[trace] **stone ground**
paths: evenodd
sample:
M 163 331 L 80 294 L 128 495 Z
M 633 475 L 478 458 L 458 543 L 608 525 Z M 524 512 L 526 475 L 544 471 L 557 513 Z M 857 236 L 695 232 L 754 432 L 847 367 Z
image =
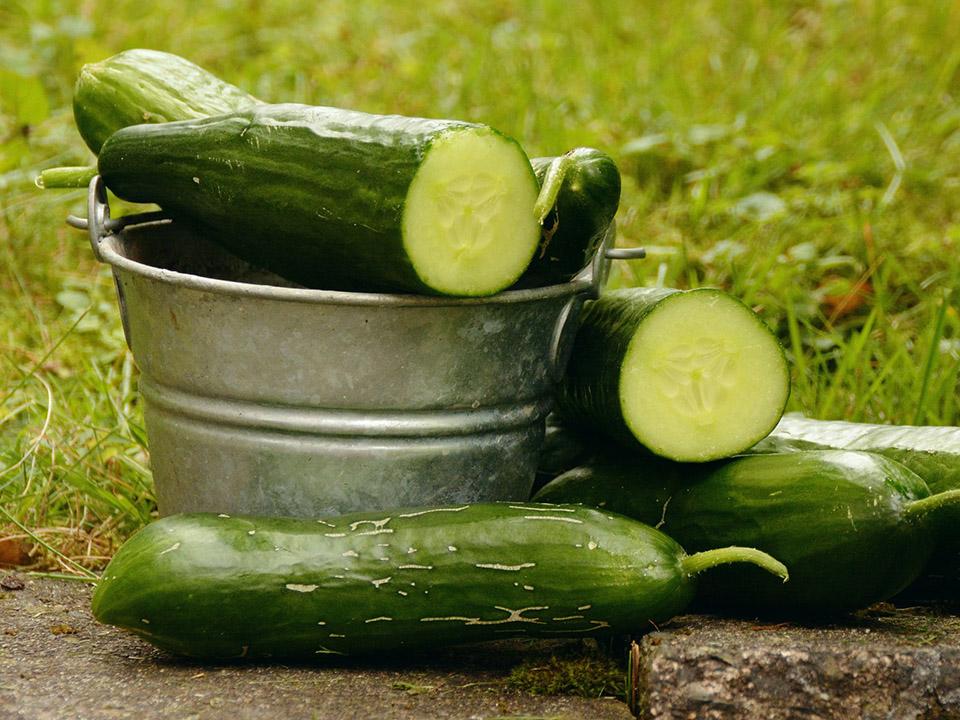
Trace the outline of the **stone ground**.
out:
M 168 718 L 204 720 L 382 718 L 500 718 L 630 719 L 628 707 L 620 700 L 533 696 L 510 688 L 504 681 L 511 668 L 525 661 L 578 651 L 579 642 L 507 642 L 448 650 L 425 657 L 352 666 L 202 665 L 172 659 L 136 638 L 94 622 L 89 614 L 90 587 L 82 583 L 25 578 L 23 589 L 0 590 L 0 720 L 132 718 Z M 926 720 L 960 717 L 960 617 L 931 608 L 879 606 L 839 626 L 809 626 L 746 622 L 687 615 L 643 637 L 636 650 L 638 699 L 644 718 L 763 718 Z

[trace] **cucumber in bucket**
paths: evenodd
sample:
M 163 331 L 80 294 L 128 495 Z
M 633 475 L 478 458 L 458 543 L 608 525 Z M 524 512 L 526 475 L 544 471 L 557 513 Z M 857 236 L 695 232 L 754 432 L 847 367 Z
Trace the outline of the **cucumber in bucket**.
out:
M 239 112 L 204 119 L 124 128 L 110 137 L 101 149 L 98 168 L 108 188 L 124 200 L 158 204 L 171 215 L 200 225 L 209 236 L 241 258 L 309 287 L 362 291 L 412 292 L 460 296 L 487 296 L 511 286 L 527 268 L 541 235 L 533 210 L 540 189 L 529 161 L 517 142 L 487 126 L 466 122 L 377 115 L 335 108 L 286 104 L 261 105 Z

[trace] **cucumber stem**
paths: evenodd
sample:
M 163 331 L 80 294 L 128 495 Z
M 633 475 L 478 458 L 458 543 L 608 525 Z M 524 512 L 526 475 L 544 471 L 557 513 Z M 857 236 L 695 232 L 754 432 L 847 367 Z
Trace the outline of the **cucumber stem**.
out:
M 50 168 L 42 171 L 36 180 L 36 185 L 41 188 L 46 189 L 75 188 L 86 188 L 97 173 L 97 166 L 88 166 L 84 167 L 64 167 Z
M 573 161 L 568 153 L 555 158 L 550 164 L 545 174 L 541 189 L 534 207 L 534 211 L 538 224 L 542 225 L 545 219 L 554 206 L 565 177 Z
M 945 507 L 954 507 L 960 512 L 960 489 L 954 489 L 938 493 L 922 499 L 912 501 L 906 504 L 904 512 L 907 516 L 916 517 L 920 517 L 932 512 L 936 512 Z
M 767 553 L 754 548 L 731 546 L 730 547 L 714 549 L 700 552 L 687 556 L 681 561 L 684 571 L 689 575 L 696 575 L 703 571 L 722 564 L 741 562 L 748 562 L 754 564 L 771 573 L 780 577 L 785 583 L 790 577 L 786 566 Z

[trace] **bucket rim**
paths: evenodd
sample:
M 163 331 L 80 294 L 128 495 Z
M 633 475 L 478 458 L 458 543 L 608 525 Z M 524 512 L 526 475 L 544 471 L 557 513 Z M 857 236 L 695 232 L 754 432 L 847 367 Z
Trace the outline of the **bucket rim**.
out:
M 105 236 L 99 243 L 100 259 L 114 268 L 161 283 L 228 296 L 265 299 L 291 302 L 341 305 L 435 307 L 525 303 L 590 293 L 593 287 L 590 278 L 578 276 L 566 283 L 534 288 L 502 291 L 493 295 L 477 297 L 434 296 L 416 294 L 355 292 L 260 284 L 214 278 L 166 269 L 131 259 L 122 252 L 122 232 Z M 142 229 L 150 225 L 162 225 L 162 221 L 137 226 Z

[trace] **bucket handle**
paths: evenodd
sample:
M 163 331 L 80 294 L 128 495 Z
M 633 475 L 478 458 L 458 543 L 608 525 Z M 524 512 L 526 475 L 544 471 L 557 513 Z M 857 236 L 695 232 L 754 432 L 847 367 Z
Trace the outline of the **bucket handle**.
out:
M 100 245 L 104 239 L 128 226 L 170 219 L 161 211 L 156 211 L 133 214 L 114 219 L 111 218 L 106 189 L 101 177 L 97 175 L 92 178 L 88 186 L 87 217 L 83 218 L 70 214 L 66 220 L 67 224 L 75 228 L 87 231 L 94 254 L 98 261 L 105 262 Z
M 557 317 L 550 346 L 550 376 L 556 383 L 562 379 L 572 350 L 581 310 L 584 302 L 598 298 L 603 286 L 608 278 L 612 259 L 628 260 L 645 258 L 646 254 L 644 247 L 615 248 L 616 226 L 614 220 L 609 226 L 600 245 L 596 251 L 590 264 L 574 277 L 572 282 L 585 284 L 584 290 L 573 295 L 564 306 Z

